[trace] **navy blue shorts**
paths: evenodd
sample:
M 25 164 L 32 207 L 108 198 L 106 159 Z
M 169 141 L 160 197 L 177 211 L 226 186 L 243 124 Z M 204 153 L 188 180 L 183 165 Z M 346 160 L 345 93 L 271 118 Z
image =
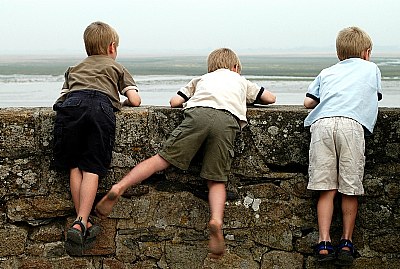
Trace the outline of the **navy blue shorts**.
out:
M 54 129 L 54 163 L 57 169 L 65 169 L 78 168 L 84 171 L 99 175 L 100 178 L 105 176 L 108 170 L 111 160 L 115 139 L 115 132 L 116 120 L 112 103 L 106 95 L 98 91 L 92 90 L 84 90 L 69 93 L 66 99 L 63 103 L 54 105 L 54 110 L 57 112 Z

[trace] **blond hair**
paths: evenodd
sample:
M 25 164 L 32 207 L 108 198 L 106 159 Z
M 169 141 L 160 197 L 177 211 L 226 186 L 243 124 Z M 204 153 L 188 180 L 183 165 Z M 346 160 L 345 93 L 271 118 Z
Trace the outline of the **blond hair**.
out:
M 237 68 L 237 72 L 240 73 L 242 68 L 241 65 L 240 61 L 238 57 L 231 49 L 225 48 L 219 48 L 210 53 L 207 60 L 208 66 L 208 71 L 209 73 L 219 69 L 223 68 L 231 70 L 231 69 L 236 67 Z
M 119 42 L 119 37 L 116 31 L 112 27 L 105 23 L 98 21 L 92 23 L 85 29 L 83 37 L 84 38 L 85 48 L 88 56 L 95 55 L 107 55 L 108 46 L 114 42 L 117 48 Z
M 356 27 L 348 27 L 341 30 L 338 34 L 336 41 L 336 45 L 337 55 L 339 60 L 343 60 L 354 57 L 361 58 L 361 54 L 365 51 L 372 48 L 372 41 L 368 34 L 360 28 Z

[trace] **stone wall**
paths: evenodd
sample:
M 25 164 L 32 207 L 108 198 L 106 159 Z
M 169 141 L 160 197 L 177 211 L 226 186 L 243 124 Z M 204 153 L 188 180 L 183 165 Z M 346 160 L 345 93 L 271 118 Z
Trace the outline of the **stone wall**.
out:
M 208 232 L 206 227 L 209 216 L 206 183 L 198 176 L 199 162 L 196 157 L 188 172 L 172 168 L 153 176 L 128 192 L 119 202 L 108 219 L 98 222 L 103 228 L 95 247 L 82 257 L 69 257 L 64 250 L 65 232 L 75 217 L 69 190 L 68 175 L 52 170 L 52 130 L 55 113 L 49 108 L 0 109 L 0 268 L 169 268 L 173 269 L 222 268 L 260 269 L 275 268 L 320 268 L 312 256 L 312 246 L 318 238 L 316 215 L 316 194 L 306 190 L 309 135 L 302 122 L 309 111 L 299 106 L 270 106 L 248 108 L 249 124 L 237 138 L 233 168 L 228 185 L 228 199 L 226 206 L 224 232 L 227 245 L 227 253 L 222 260 L 214 261 L 207 257 Z M 365 196 L 360 198 L 354 241 L 362 256 L 354 264 L 353 268 L 400 268 L 400 205 L 400 109 L 380 108 L 375 134 L 366 140 Z M 157 152 L 165 139 L 182 118 L 182 110 L 159 107 L 125 108 L 117 114 L 116 144 L 110 174 L 100 183 L 97 199 L 101 198 L 112 184 L 117 181 L 137 163 Z M 337 200 L 331 236 L 337 243 L 341 233 L 340 211 Z

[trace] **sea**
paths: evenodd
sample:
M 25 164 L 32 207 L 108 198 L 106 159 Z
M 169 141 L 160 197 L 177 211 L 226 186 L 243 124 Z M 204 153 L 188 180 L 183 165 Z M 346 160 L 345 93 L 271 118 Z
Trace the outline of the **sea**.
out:
M 0 108 L 11 107 L 51 107 L 59 95 L 64 79 L 64 73 L 68 66 L 74 65 L 83 59 L 77 56 L 59 56 L 55 55 L 35 56 L 0 56 Z M 308 86 L 321 70 L 338 62 L 337 57 L 326 55 L 318 55 L 308 54 L 306 55 L 248 55 L 240 56 L 243 68 L 242 73 L 248 80 L 255 82 L 274 93 L 277 97 L 276 105 L 302 105 Z M 139 88 L 139 92 L 144 106 L 169 106 L 169 100 L 181 87 L 185 85 L 194 77 L 207 72 L 206 57 L 182 55 L 176 56 L 141 56 L 118 56 L 117 61 L 124 65 L 133 76 Z M 400 107 L 400 56 L 385 55 L 371 58 L 380 68 L 382 75 L 382 87 L 383 99 L 379 103 L 379 107 Z M 121 101 L 126 97 L 121 96 Z

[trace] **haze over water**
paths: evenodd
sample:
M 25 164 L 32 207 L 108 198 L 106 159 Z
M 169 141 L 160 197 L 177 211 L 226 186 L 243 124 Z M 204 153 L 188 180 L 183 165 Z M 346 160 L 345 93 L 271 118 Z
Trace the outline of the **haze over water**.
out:
M 64 73 L 68 66 L 76 64 L 81 58 L 73 57 L 69 58 L 53 56 L 41 57 L 36 56 L 0 58 L 0 107 L 50 107 L 58 97 L 64 80 Z M 322 69 L 330 66 L 338 61 L 335 57 L 306 55 L 300 56 L 240 56 L 243 67 L 242 76 L 273 92 L 277 95 L 277 105 L 302 105 L 303 100 L 309 84 Z M 207 72 L 206 57 L 202 56 L 181 56 L 145 57 L 117 58 L 117 61 L 124 65 L 134 77 L 138 85 L 142 99 L 142 105 L 168 106 L 170 97 L 195 76 L 201 75 Z M 370 59 L 378 65 L 382 73 L 382 84 L 383 100 L 379 103 L 379 107 L 400 107 L 400 57 L 391 57 L 385 56 Z

